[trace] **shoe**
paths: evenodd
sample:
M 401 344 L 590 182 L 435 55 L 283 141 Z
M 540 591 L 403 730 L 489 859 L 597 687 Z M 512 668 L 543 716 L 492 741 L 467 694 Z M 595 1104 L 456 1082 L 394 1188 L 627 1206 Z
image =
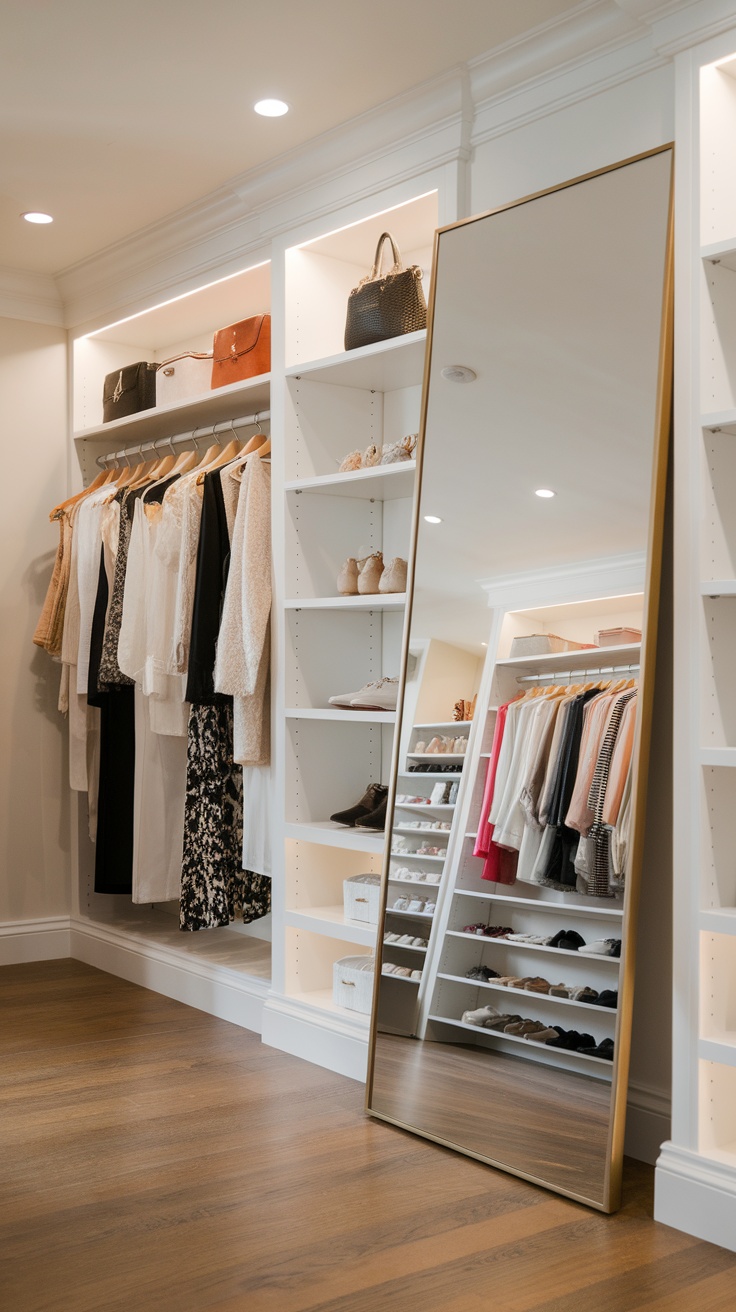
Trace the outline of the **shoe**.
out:
M 425 903 L 424 910 L 425 914 L 430 915 L 435 913 L 436 907 L 436 903 L 430 900 Z
M 443 805 L 448 802 L 451 789 L 451 784 L 439 782 L 433 786 L 430 801 L 432 805 Z
M 384 944 L 397 944 L 401 941 L 402 936 L 392 932 L 385 935 L 383 940 Z
M 374 444 L 370 444 L 365 450 L 362 455 L 362 468 L 368 468 L 375 467 L 380 463 L 381 455 L 380 449 Z
M 425 754 L 433 754 L 440 753 L 442 749 L 443 738 L 435 736 L 426 744 Z
M 618 1006 L 618 990 L 604 990 L 600 992 L 597 1001 L 597 1005 L 608 1007 L 614 1009 Z
M 418 438 L 418 434 L 411 434 L 396 442 L 384 445 L 380 461 L 381 465 L 386 465 L 409 460 L 414 458 Z
M 344 563 L 337 577 L 337 586 L 338 594 L 343 596 L 358 595 L 358 566 L 355 558 L 348 558 Z
M 377 594 L 379 590 L 379 584 L 383 571 L 383 557 L 381 552 L 377 552 L 356 562 L 357 572 L 357 591 L 359 595 Z
M 492 978 L 495 982 L 499 982 L 499 977 L 497 972 L 483 965 L 476 965 L 466 972 L 466 978 L 473 979 L 477 979 L 488 983 Z
M 388 794 L 388 790 L 386 786 L 374 783 L 369 785 L 364 795 L 354 806 L 331 815 L 330 820 L 335 823 L 353 827 L 357 820 L 369 815 L 376 810 L 380 803 L 386 801 Z
M 411 935 L 406 934 L 399 936 L 396 945 L 399 946 L 412 946 L 413 940 Z
M 595 1047 L 589 1049 L 585 1048 L 585 1055 L 597 1057 L 605 1060 L 612 1061 L 614 1056 L 614 1041 L 608 1037 Z
M 542 977 L 534 977 L 526 982 L 523 987 L 528 991 L 543 994 L 550 994 L 550 982 Z
M 436 871 L 430 871 L 426 873 L 422 872 L 423 876 L 428 884 L 439 885 L 442 877 L 441 873 Z
M 387 908 L 390 910 L 397 911 L 406 911 L 409 907 L 409 898 L 405 896 L 399 896 L 391 907 Z
M 410 975 L 411 979 L 419 981 L 422 977 L 422 971 L 418 969 L 412 969 Z
M 387 797 L 384 798 L 373 811 L 362 817 L 357 821 L 354 827 L 358 830 L 373 832 L 381 832 L 385 829 L 387 814 Z
M 500 1016 L 498 1010 L 490 1006 L 484 1006 L 474 1010 L 463 1011 L 461 1018 L 463 1023 L 482 1027 L 487 1020 L 496 1021 Z
M 562 984 L 550 986 L 549 995 L 554 997 L 571 998 L 572 987 Z
M 571 995 L 572 1000 L 579 1002 L 591 1004 L 597 1003 L 599 995 L 597 991 L 587 986 L 573 989 Z
M 327 703 L 331 706 L 357 709 L 374 710 L 395 710 L 397 705 L 398 691 L 398 678 L 387 677 L 382 679 L 369 682 L 359 690 L 337 695 L 329 698 Z
M 558 1032 L 553 1028 L 543 1028 L 542 1030 L 534 1033 L 529 1033 L 523 1036 L 528 1040 L 547 1044 L 558 1037 Z
M 480 924 L 469 924 L 464 926 L 462 932 L 466 934 L 471 934 L 479 936 L 484 936 L 488 927 L 486 925 L 478 923 Z
M 568 951 L 577 951 L 585 946 L 585 940 L 576 931 L 570 930 L 561 930 L 548 941 L 549 946 Z
M 454 805 L 456 803 L 458 794 L 459 786 L 459 782 L 455 782 L 450 785 L 450 789 L 448 797 L 448 804 Z
M 412 750 L 418 754 L 426 754 L 426 744 L 424 740 L 417 741 Z
M 485 1028 L 496 1030 L 503 1032 L 508 1024 L 512 1024 L 521 1022 L 523 1018 L 519 1015 L 515 1014 L 505 1014 L 497 1016 L 496 1020 L 492 1019 L 485 1023 Z
M 412 941 L 412 946 L 420 948 L 426 948 L 428 945 L 428 939 L 423 937 L 415 937 Z
M 421 914 L 425 912 L 426 905 L 425 900 L 418 898 L 413 898 L 409 903 L 407 909 L 409 912 Z
M 383 594 L 406 593 L 407 581 L 407 562 L 401 558 L 395 558 L 384 569 L 380 577 L 378 591 Z
M 615 939 L 602 939 L 593 941 L 580 948 L 581 952 L 585 955 L 596 955 L 616 957 L 620 956 L 621 940 Z
M 338 468 L 338 472 L 350 472 L 358 470 L 362 467 L 362 458 L 360 450 L 354 450 L 347 455 L 342 461 Z

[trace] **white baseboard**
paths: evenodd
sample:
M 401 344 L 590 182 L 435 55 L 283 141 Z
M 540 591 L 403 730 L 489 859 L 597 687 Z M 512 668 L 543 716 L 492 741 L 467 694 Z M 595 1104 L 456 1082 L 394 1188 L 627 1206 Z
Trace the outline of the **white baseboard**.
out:
M 289 998 L 271 994 L 264 1007 L 261 1032 L 263 1043 L 365 1084 L 367 1072 L 368 1045 L 366 1032 L 348 1019 L 322 1012 L 318 1015 L 309 1007 Z
M 70 916 L 44 918 L 0 923 L 0 965 L 12 965 L 47 960 L 63 959 L 70 957 Z
M 662 1145 L 669 1137 L 671 1130 L 671 1099 L 659 1091 L 648 1087 L 630 1083 L 628 1088 L 625 1142 L 624 1154 L 651 1165 L 656 1165 Z
M 180 954 L 128 931 L 121 931 L 79 920 L 71 920 L 71 956 L 90 965 L 260 1034 L 263 1007 L 269 988 L 269 983 L 190 956 L 183 962 Z
M 662 1147 L 655 1171 L 655 1220 L 698 1238 L 736 1252 L 736 1168 L 680 1147 L 667 1141 Z

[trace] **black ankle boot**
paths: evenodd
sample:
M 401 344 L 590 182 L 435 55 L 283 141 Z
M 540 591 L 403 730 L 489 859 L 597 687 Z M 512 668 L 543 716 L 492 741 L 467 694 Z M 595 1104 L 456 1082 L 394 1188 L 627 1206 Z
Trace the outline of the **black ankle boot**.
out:
M 373 811 L 359 819 L 356 823 L 355 827 L 362 830 L 368 830 L 376 832 L 383 832 L 385 829 L 387 813 L 387 795 L 383 799 Z
M 353 827 L 358 819 L 369 816 L 383 802 L 385 808 L 388 791 L 387 786 L 374 783 L 369 785 L 364 795 L 355 805 L 347 809 L 333 814 L 329 819 L 333 822 Z

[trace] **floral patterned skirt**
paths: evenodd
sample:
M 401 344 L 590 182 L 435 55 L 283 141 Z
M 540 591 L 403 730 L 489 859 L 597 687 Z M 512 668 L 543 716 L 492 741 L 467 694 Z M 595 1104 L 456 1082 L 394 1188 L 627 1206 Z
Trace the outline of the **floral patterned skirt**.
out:
M 180 929 L 186 931 L 225 926 L 240 917 L 247 923 L 268 913 L 271 908 L 271 880 L 241 868 L 243 833 L 243 801 L 242 768 L 233 762 L 233 715 L 231 702 L 212 705 L 193 705 L 190 711 L 187 748 L 187 772 L 180 914 Z

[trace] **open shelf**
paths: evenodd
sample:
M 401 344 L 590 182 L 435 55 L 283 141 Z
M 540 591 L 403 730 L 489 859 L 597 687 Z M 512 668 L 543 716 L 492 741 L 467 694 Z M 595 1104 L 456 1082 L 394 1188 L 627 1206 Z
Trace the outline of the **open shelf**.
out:
M 699 761 L 701 766 L 706 767 L 722 767 L 731 768 L 736 767 L 736 748 L 725 747 L 723 748 L 713 748 L 701 749 L 699 753 Z
M 431 1022 L 450 1026 L 483 1035 L 491 1039 L 520 1043 L 527 1047 L 531 1047 L 536 1050 L 547 1048 L 548 1046 L 523 1037 L 469 1024 L 463 1021 L 432 1014 L 428 1017 Z M 559 1056 L 611 1069 L 612 1063 L 603 1058 L 594 1057 L 589 1055 L 555 1047 L 548 1049 L 555 1059 Z
M 414 852 L 397 852 L 392 850 L 390 854 L 392 858 L 409 859 L 416 859 L 422 861 L 430 861 L 438 863 L 442 863 L 446 860 L 446 856 L 444 856 Z
M 596 954 L 585 954 L 578 951 L 552 947 L 548 945 L 534 944 L 524 942 L 512 941 L 507 939 L 486 937 L 474 934 L 467 934 L 462 931 L 447 930 L 447 938 L 457 938 L 483 945 L 500 946 L 515 950 L 529 951 L 575 958 L 579 960 L 589 960 L 612 964 L 618 970 L 620 963 L 620 959 Z
M 701 911 L 699 917 L 699 926 L 702 931 L 730 935 L 736 935 L 736 907 L 728 907 L 726 908 L 715 908 Z
M 409 751 L 406 754 L 407 759 L 414 760 L 424 763 L 432 763 L 436 761 L 438 757 L 447 764 L 454 765 L 465 760 L 465 753 L 421 753 Z
M 417 813 L 421 813 L 440 812 L 452 814 L 456 808 L 455 804 L 445 803 L 437 804 L 407 803 L 398 801 L 394 804 L 397 810 L 408 810 Z M 445 832 L 449 833 L 449 831 L 432 831 L 435 832 Z
M 430 729 L 439 729 L 443 730 L 450 729 L 454 729 L 471 728 L 472 721 L 445 721 L 443 722 L 437 722 L 417 723 L 412 727 L 416 731 L 426 731 Z
M 700 1059 L 731 1067 L 736 1067 L 736 1032 L 726 1039 L 700 1038 L 698 1045 L 698 1054 Z
M 497 662 L 497 668 L 522 669 L 532 671 L 548 672 L 587 670 L 593 668 L 606 670 L 613 666 L 638 663 L 641 652 L 641 642 L 614 646 L 550 653 L 534 656 L 508 657 Z
M 736 435 L 736 409 L 730 409 L 722 411 L 701 414 L 701 425 L 703 429 L 723 432 L 732 435 Z
M 710 262 L 716 260 L 723 266 L 732 270 L 736 271 L 736 238 L 730 238 L 717 242 L 708 244 L 701 247 L 701 260 Z
M 270 408 L 270 373 L 206 392 L 171 405 L 151 408 L 110 422 L 74 431 L 74 438 L 110 443 L 114 441 L 122 446 L 170 436 L 200 428 L 207 429 L 216 424 Z
M 615 1016 L 616 1009 L 598 1005 L 508 986 L 499 985 L 493 980 L 485 981 L 439 972 L 437 978 L 448 981 L 463 984 L 468 986 L 488 989 L 500 994 L 505 993 L 523 997 L 527 999 L 533 998 L 557 1004 L 579 1008 L 585 1011 L 594 1011 Z
M 716 598 L 725 596 L 729 597 L 736 596 L 736 579 L 732 578 L 731 579 L 705 580 L 701 581 L 700 588 L 701 595 L 705 597 Z
M 300 378 L 357 389 L 387 392 L 422 383 L 426 343 L 426 329 L 358 348 L 349 352 L 342 352 L 305 363 L 289 366 L 286 371 L 286 377 Z
M 417 778 L 427 780 L 443 780 L 449 782 L 459 781 L 462 776 L 460 772 L 432 771 L 422 771 L 400 770 L 398 774 L 400 778 L 407 778 L 412 779 Z
M 456 887 L 453 895 L 509 904 L 515 907 L 536 912 L 541 911 L 545 912 L 549 911 L 566 916 L 582 914 L 611 919 L 622 918 L 624 909 L 614 907 L 607 909 L 602 907 L 553 902 L 546 900 L 509 896 L 490 891 L 475 891 Z
M 386 906 L 386 913 L 412 920 L 419 919 L 427 921 L 432 921 L 435 912 L 411 912 L 407 910 L 397 910 L 390 906 Z
M 288 990 L 285 996 L 296 1004 L 312 1010 L 316 1013 L 326 1013 L 338 1016 L 347 1021 L 352 1021 L 359 1030 L 367 1031 L 370 1024 L 370 1015 L 339 1006 L 335 1001 L 331 989 L 316 989 L 307 991 Z
M 343 610 L 377 611 L 396 611 L 404 609 L 406 604 L 406 593 L 376 594 L 293 599 L 289 599 L 284 602 L 285 609 Z
M 377 855 L 382 855 L 385 843 L 385 834 L 381 833 L 376 835 L 365 833 L 326 820 L 309 822 L 285 823 L 285 837 Z
M 375 947 L 378 934 L 378 926 L 346 919 L 342 905 L 286 910 L 284 923 L 295 928 L 301 928 L 320 933 L 324 935 L 371 948 Z
M 389 950 L 405 951 L 417 953 L 426 954 L 428 948 L 411 945 L 405 945 L 388 942 L 384 938 L 383 942 L 383 946 Z
M 287 708 L 284 713 L 286 719 L 307 719 L 333 722 L 382 724 L 391 725 L 395 724 L 396 718 L 396 712 L 339 708 Z
M 304 479 L 291 480 L 285 484 L 285 492 L 299 494 L 310 493 L 367 499 L 388 500 L 412 497 L 414 489 L 416 462 L 412 460 L 389 465 L 373 467 L 350 472 L 331 474 Z

